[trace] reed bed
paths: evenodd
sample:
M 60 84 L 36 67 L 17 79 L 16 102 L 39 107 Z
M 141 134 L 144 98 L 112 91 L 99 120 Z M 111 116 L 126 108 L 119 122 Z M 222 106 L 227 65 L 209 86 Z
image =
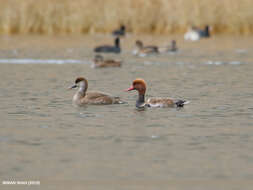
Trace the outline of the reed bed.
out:
M 127 31 L 135 33 L 169 34 L 182 33 L 191 25 L 199 26 L 210 25 L 213 29 L 212 33 L 224 33 L 241 34 L 245 35 L 253 33 L 253 13 L 252 9 L 253 5 L 253 0 L 159 0 L 0 0 L 0 33 L 5 34 L 22 34 L 31 33 L 50 34 L 73 33 L 93 33 L 97 32 L 108 33 L 122 24 L 127 25 Z

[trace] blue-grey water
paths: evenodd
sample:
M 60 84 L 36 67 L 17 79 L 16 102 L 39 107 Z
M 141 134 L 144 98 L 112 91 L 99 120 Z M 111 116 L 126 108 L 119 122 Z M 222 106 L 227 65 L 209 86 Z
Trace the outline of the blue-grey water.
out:
M 112 41 L 110 36 L 96 35 L 98 36 L 58 37 L 45 37 L 35 36 L 31 37 L 5 36 L 0 37 L 0 120 L 0 189 L 7 189 L 12 186 L 2 185 L 2 180 L 39 180 L 41 189 L 181 189 L 187 190 L 240 189 L 251 189 L 253 176 L 253 44 L 253 38 L 231 37 L 217 37 L 192 43 L 184 41 L 178 36 L 179 53 L 173 54 L 165 54 L 139 58 L 131 54 L 137 36 L 129 36 L 122 40 L 123 51 L 120 55 L 106 56 L 123 60 L 123 66 L 119 68 L 96 69 L 90 68 L 94 54 L 91 50 L 94 46 Z M 89 80 L 89 90 L 103 91 L 120 97 L 127 103 L 118 105 L 74 107 L 71 100 L 75 92 L 67 89 L 79 75 Z M 169 108 L 157 108 L 140 111 L 135 109 L 136 92 L 123 92 L 136 77 L 145 79 L 147 83 L 147 96 L 182 98 L 191 102 L 182 109 Z M 172 39 L 168 37 L 159 37 L 144 36 L 138 37 L 148 44 L 164 45 Z M 15 186 L 20 190 L 28 186 Z

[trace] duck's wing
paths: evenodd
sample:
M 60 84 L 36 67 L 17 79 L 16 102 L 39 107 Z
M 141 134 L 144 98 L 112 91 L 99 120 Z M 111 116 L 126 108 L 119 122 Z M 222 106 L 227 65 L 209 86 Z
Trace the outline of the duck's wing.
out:
M 104 64 L 105 68 L 106 66 L 111 67 L 120 67 L 121 65 L 121 61 L 117 60 L 110 59 L 106 60 L 105 60 Z
M 157 47 L 153 47 L 149 46 L 151 47 L 143 47 L 145 48 L 141 49 L 140 54 L 145 54 L 145 55 L 149 54 L 158 53 L 159 52 Z
M 115 46 L 104 45 L 103 46 L 99 46 L 94 49 L 95 52 L 106 52 L 111 51 L 114 47 Z
M 175 103 L 174 103 L 173 99 L 169 98 L 150 98 L 147 100 L 147 104 L 151 105 L 149 106 L 152 107 L 174 107 Z
M 108 104 L 119 103 L 119 101 L 120 101 L 118 97 L 113 97 L 110 95 L 105 93 L 99 92 L 88 92 L 83 100 L 84 101 L 88 103 L 89 104 Z
M 114 30 L 116 31 L 112 32 L 112 35 L 117 36 L 124 36 L 125 34 L 126 33 L 122 30 Z

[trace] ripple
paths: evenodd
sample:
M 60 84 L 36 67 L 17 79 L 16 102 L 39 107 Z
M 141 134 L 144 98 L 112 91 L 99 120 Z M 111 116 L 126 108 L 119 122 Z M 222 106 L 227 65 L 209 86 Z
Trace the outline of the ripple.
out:
M 15 143 L 24 145 L 33 146 L 39 146 L 43 144 L 39 142 L 31 142 L 24 140 L 16 140 Z
M 78 116 L 82 118 L 86 118 L 95 117 L 99 117 L 99 114 L 97 114 L 86 112 L 80 112 Z
M 9 138 L 8 137 L 0 136 L 0 142 L 5 142 L 9 141 Z
M 77 60 L 73 59 L 0 59 L 0 63 L 2 63 L 7 64 L 5 63 L 14 64 L 88 64 L 88 62 L 86 61 Z
M 222 62 L 224 61 L 214 61 L 208 60 L 210 61 L 205 62 L 205 64 L 210 65 L 237 65 L 246 64 L 246 63 L 238 61 Z
M 248 51 L 245 49 L 236 49 L 235 52 L 239 54 L 246 54 Z

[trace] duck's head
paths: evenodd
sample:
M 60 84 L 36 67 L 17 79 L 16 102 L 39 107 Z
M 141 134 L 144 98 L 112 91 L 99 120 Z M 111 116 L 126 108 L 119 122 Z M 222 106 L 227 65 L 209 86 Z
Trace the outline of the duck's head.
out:
M 78 88 L 85 92 L 87 90 L 88 86 L 88 82 L 85 78 L 81 77 L 78 77 L 77 79 L 76 77 L 75 84 L 68 89 L 71 89 Z
M 136 44 L 137 47 L 141 49 L 142 47 L 143 49 L 143 45 L 142 41 L 138 40 L 137 40 L 135 44 Z
M 121 25 L 120 29 L 121 31 L 125 31 L 125 26 L 123 25 Z
M 132 82 L 132 86 L 129 88 L 125 90 L 128 91 L 137 90 L 139 93 L 140 94 L 144 95 L 146 90 L 146 84 L 144 80 L 139 78 L 136 79 Z

